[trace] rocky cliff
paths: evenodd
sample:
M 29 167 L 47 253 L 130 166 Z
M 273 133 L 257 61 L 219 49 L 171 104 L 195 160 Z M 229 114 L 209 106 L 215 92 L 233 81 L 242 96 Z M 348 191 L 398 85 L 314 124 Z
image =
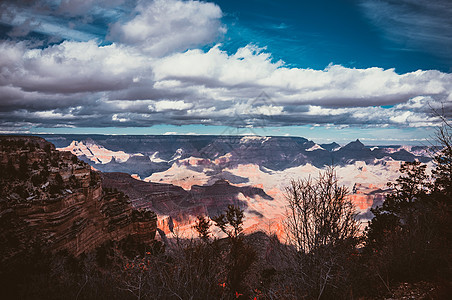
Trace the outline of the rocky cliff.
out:
M 163 232 L 168 233 L 175 227 L 189 231 L 198 215 L 206 215 L 212 217 L 224 212 L 229 205 L 234 205 L 246 210 L 246 212 L 251 211 L 258 217 L 263 217 L 248 206 L 248 203 L 253 200 L 259 199 L 266 202 L 272 202 L 273 198 L 265 193 L 261 188 L 246 186 L 240 187 L 232 185 L 225 180 L 219 180 L 212 184 L 203 186 L 195 185 L 187 191 L 177 185 L 151 182 L 146 182 L 132 178 L 129 174 L 121 173 L 102 173 L 102 179 L 103 183 L 106 188 L 115 188 L 129 195 L 133 206 L 138 209 L 141 208 L 149 209 L 156 212 L 159 218 L 158 226 Z
M 0 225 L 2 229 L 0 235 L 0 260 L 6 260 L 20 255 L 21 250 L 36 244 L 53 251 L 65 250 L 77 256 L 96 247 L 109 240 L 122 240 L 129 235 L 140 242 L 151 242 L 155 236 L 157 220 L 155 213 L 144 209 L 134 209 L 126 195 L 114 189 L 103 188 L 100 174 L 69 152 L 56 151 L 53 145 L 38 137 L 0 136 Z

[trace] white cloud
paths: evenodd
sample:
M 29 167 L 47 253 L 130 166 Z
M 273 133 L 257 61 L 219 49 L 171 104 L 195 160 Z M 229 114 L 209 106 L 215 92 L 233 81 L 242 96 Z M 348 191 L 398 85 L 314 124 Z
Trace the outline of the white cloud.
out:
M 148 59 L 140 55 L 132 48 L 125 47 L 114 44 L 106 46 L 99 46 L 95 41 L 83 42 L 74 42 L 66 41 L 60 44 L 43 49 L 28 49 L 21 43 L 15 45 L 7 42 L 1 42 L 2 58 L 0 58 L 0 64 L 2 68 L 0 80 L 0 85 L 7 85 L 16 86 L 28 91 L 36 91 L 52 93 L 75 93 L 91 91 L 113 90 L 130 85 L 133 81 L 133 77 L 137 70 L 145 68 L 148 63 Z
M 162 0 L 155 0 L 151 2 L 147 1 L 139 1 L 136 9 L 136 16 L 132 19 L 124 23 L 118 22 L 111 25 L 109 39 L 131 45 L 136 45 L 142 50 L 155 56 L 159 56 L 176 51 L 182 51 L 192 47 L 208 44 L 214 41 L 225 30 L 220 21 L 222 14 L 221 9 L 216 4 L 196 1 Z
M 169 110 L 185 110 L 190 109 L 194 105 L 190 103 L 186 103 L 182 100 L 178 101 L 172 101 L 164 100 L 162 101 L 157 102 L 154 104 L 149 106 L 149 109 L 158 112 Z
M 309 115 L 319 116 L 338 115 L 345 114 L 349 112 L 349 110 L 348 109 L 340 108 L 337 109 L 323 108 L 320 106 L 309 105 L 308 107 L 309 111 L 305 113 Z
M 216 46 L 207 51 L 191 50 L 159 58 L 150 58 L 133 46 L 118 44 L 102 46 L 94 41 L 84 42 L 65 42 L 42 49 L 28 49 L 25 43 L 14 44 L 3 41 L 0 45 L 0 106 L 5 113 L 1 115 L 0 127 L 8 127 L 13 123 L 26 121 L 30 123 L 51 126 L 61 126 L 65 119 L 70 126 L 149 126 L 155 124 L 210 124 L 219 125 L 230 124 L 235 117 L 241 124 L 232 125 L 269 126 L 315 124 L 395 126 L 433 126 L 438 120 L 433 116 L 431 108 L 440 109 L 443 105 L 447 108 L 452 106 L 452 75 L 432 70 L 398 74 L 392 69 L 386 70 L 380 68 L 352 69 L 333 64 L 322 70 L 290 68 L 280 61 L 275 62 L 265 50 L 249 45 L 230 55 Z M 260 101 L 256 100 L 263 90 L 270 96 Z
M 63 114 L 59 112 L 56 112 L 53 110 L 49 111 L 39 111 L 34 113 L 34 116 L 45 119 L 74 119 L 74 116 L 69 114 Z
M 267 106 L 259 106 L 253 109 L 253 113 L 259 115 L 271 116 L 278 115 L 282 114 L 284 107 L 282 106 L 277 106 L 269 105 Z
M 13 27 L 10 36 L 24 36 L 31 30 L 50 36 L 39 43 L 0 41 L 0 128 L 16 129 L 21 127 L 25 130 L 35 126 L 61 127 L 148 126 L 156 124 L 172 124 L 176 125 L 197 124 L 258 127 L 313 124 L 338 127 L 351 125 L 366 126 L 399 126 L 414 127 L 435 125 L 439 120 L 432 112 L 432 108 L 450 113 L 452 106 L 452 74 L 429 70 L 399 74 L 393 69 L 372 68 L 360 69 L 331 65 L 322 70 L 294 68 L 274 59 L 265 49 L 249 44 L 232 53 L 224 52 L 219 44 L 206 51 L 195 48 L 217 42 L 225 29 L 221 22 L 222 11 L 216 4 L 198 1 L 162 0 L 149 1 L 99 0 L 39 0 L 32 3 L 28 1 L 7 1 L 0 4 L 0 21 Z M 393 20 L 391 11 L 382 6 L 401 6 L 385 1 L 362 0 L 363 9 L 374 7 L 380 9 L 376 14 L 391 23 L 403 23 L 402 30 L 395 33 L 396 38 L 419 27 L 410 25 L 417 15 L 421 16 L 422 24 L 430 24 L 436 28 L 451 23 L 445 21 L 446 9 L 437 20 L 419 11 L 413 11 L 412 0 L 402 0 L 410 11 L 401 13 L 407 19 Z M 94 16 L 101 16 L 108 20 L 115 20 L 109 29 L 110 45 L 101 45 L 100 41 L 105 33 L 81 29 L 96 29 L 94 24 L 89 24 Z M 446 29 L 442 35 L 416 39 L 445 45 L 450 42 L 450 35 Z M 50 46 L 43 46 L 57 37 L 72 39 Z M 441 11 L 445 1 L 441 0 L 429 11 Z M 256 100 L 263 90 L 270 96 Z M 421 0 L 421 8 L 431 4 Z M 419 33 L 429 32 L 426 26 Z
M 381 68 L 352 69 L 337 65 L 331 65 L 323 70 L 288 68 L 280 62 L 272 62 L 270 55 L 250 45 L 240 49 L 234 55 L 229 55 L 217 46 L 206 52 L 199 50 L 191 50 L 184 53 L 178 53 L 156 61 L 154 65 L 155 78 L 159 81 L 171 81 L 174 88 L 177 84 L 182 87 L 188 82 L 199 85 L 204 94 L 217 93 L 219 89 L 226 89 L 225 95 L 232 90 L 232 98 L 239 97 L 245 87 L 252 88 L 255 97 L 257 89 L 269 91 L 280 102 L 298 104 L 318 104 L 336 107 L 351 106 L 362 106 L 387 105 L 402 103 L 417 95 L 428 96 L 435 96 L 446 98 L 450 95 L 452 86 L 452 74 L 448 74 L 437 71 L 419 71 L 398 75 L 394 69 L 385 70 Z
M 112 116 L 112 120 L 115 121 L 122 122 L 120 123 L 129 121 L 129 119 L 127 118 L 122 118 L 117 115 L 119 114 L 113 114 Z
M 220 45 L 216 45 L 207 52 L 198 49 L 172 55 L 157 61 L 154 66 L 155 75 L 157 80 L 163 80 L 169 78 L 193 78 L 217 80 L 219 85 L 226 85 L 230 86 L 234 85 L 254 83 L 258 80 L 267 78 L 281 66 L 283 62 L 272 63 L 270 55 L 260 51 L 263 50 L 251 45 L 238 49 L 236 53 L 230 56 L 224 51 L 220 50 Z

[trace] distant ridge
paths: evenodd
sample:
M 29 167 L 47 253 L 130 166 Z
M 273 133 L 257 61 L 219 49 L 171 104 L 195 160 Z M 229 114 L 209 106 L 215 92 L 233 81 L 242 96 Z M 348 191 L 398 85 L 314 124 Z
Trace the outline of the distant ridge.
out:
M 161 172 L 170 168 L 172 164 L 190 157 L 202 158 L 211 161 L 217 160 L 224 156 L 228 156 L 227 160 L 223 159 L 218 162 L 218 167 L 232 167 L 242 164 L 255 164 L 271 170 L 279 171 L 302 165 L 311 164 L 316 167 L 321 168 L 331 165 L 338 165 L 343 166 L 356 161 L 364 161 L 369 164 L 374 164 L 376 160 L 386 158 L 398 161 L 412 161 L 416 159 L 425 162 L 431 160 L 419 146 L 413 151 L 409 151 L 410 148 L 381 146 L 372 148 L 365 145 L 358 139 L 341 147 L 338 143 L 319 144 L 302 137 L 270 136 L 266 137 L 226 135 L 89 135 L 85 134 L 67 135 L 54 135 L 40 135 L 55 144 L 57 148 L 63 148 L 70 151 L 100 171 L 109 172 L 123 172 L 131 174 L 137 174 L 142 178 L 146 178 L 156 172 Z M 74 141 L 83 144 L 84 150 L 75 146 L 71 149 L 67 148 Z

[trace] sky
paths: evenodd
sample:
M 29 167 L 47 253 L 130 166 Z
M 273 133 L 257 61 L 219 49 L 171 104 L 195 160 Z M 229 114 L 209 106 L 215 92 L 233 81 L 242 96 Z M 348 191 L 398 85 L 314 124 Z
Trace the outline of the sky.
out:
M 192 1 L 171 0 L 1 0 L 0 5 L 0 133 L 58 133 L 145 134 L 249 134 L 305 137 L 320 142 L 334 141 L 344 143 L 358 138 L 367 144 L 421 144 L 431 137 L 440 120 L 438 112 L 450 120 L 452 116 L 452 2 L 448 0 L 355 0 L 294 1 L 244 0 Z

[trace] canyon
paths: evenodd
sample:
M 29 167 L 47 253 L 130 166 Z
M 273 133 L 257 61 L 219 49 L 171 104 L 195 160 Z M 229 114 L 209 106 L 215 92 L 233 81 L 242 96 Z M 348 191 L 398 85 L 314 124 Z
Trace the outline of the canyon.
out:
M 327 167 L 334 166 L 339 183 L 346 186 L 350 192 L 349 196 L 357 209 L 358 217 L 364 224 L 373 217 L 370 209 L 381 204 L 389 190 L 387 183 L 396 179 L 399 175 L 400 162 L 418 160 L 425 163 L 431 168 L 430 148 L 425 146 L 366 146 L 358 140 L 342 145 L 335 143 L 319 144 L 301 137 L 223 136 L 119 136 L 97 135 L 52 135 L 44 137 L 52 142 L 62 151 L 70 151 L 99 171 L 103 171 L 109 186 L 115 186 L 130 196 L 134 208 L 146 207 L 156 211 L 160 230 L 166 234 L 173 233 L 176 227 L 178 234 L 184 233 L 188 236 L 194 236 L 192 226 L 197 215 L 212 215 L 219 212 L 228 204 L 234 203 L 245 210 L 245 232 L 253 232 L 259 230 L 276 233 L 280 238 L 284 235 L 282 225 L 286 211 L 285 190 L 291 180 L 314 178 Z M 260 189 L 259 193 L 246 193 L 243 189 Z

